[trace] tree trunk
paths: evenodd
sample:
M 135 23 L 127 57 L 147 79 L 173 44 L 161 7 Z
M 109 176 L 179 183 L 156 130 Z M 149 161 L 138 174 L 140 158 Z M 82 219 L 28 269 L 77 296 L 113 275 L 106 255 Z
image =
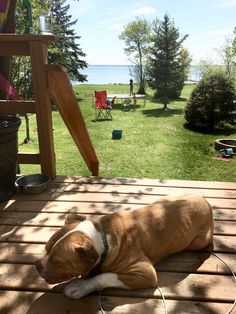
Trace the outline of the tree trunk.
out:
M 140 68 L 139 78 L 140 82 L 139 83 L 139 87 L 138 94 L 145 94 L 145 87 L 144 76 L 143 69 L 142 52 L 140 46 L 139 47 L 139 70 Z

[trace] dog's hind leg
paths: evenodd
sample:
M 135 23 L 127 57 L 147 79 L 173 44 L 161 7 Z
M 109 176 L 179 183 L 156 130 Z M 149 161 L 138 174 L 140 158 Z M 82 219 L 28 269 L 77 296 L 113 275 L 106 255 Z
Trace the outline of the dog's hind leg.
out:
M 199 233 L 193 240 L 186 249 L 189 250 L 199 250 L 204 248 L 209 245 L 212 241 L 213 235 L 213 225 L 211 224 L 212 225 L 208 225 L 203 229 L 199 232 Z
M 140 261 L 135 264 L 123 274 L 118 274 L 118 277 L 128 288 L 133 289 L 152 288 L 157 286 L 158 280 L 156 271 L 149 260 L 143 260 L 145 261 Z

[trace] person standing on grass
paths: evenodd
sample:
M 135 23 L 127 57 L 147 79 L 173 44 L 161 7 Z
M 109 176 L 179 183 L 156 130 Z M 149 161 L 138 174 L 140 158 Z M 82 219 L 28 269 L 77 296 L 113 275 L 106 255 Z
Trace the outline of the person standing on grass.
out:
M 130 96 L 133 95 L 133 81 L 131 78 L 129 82 L 131 83 L 129 83 L 130 87 Z

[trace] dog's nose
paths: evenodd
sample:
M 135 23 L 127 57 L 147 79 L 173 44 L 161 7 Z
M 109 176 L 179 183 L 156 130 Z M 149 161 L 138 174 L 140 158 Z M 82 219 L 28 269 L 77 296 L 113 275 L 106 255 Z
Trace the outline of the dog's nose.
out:
M 37 260 L 39 261 L 36 261 L 35 265 L 37 270 L 41 275 L 43 268 L 43 266 L 41 260 Z

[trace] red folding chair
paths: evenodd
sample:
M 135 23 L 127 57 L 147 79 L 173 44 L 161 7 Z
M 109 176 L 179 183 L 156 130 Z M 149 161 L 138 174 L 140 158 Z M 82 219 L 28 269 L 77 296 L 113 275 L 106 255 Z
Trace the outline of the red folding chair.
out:
M 111 100 L 110 101 L 107 97 L 107 92 L 105 91 L 95 91 L 95 120 L 113 120 L 111 112 L 115 97 Z

